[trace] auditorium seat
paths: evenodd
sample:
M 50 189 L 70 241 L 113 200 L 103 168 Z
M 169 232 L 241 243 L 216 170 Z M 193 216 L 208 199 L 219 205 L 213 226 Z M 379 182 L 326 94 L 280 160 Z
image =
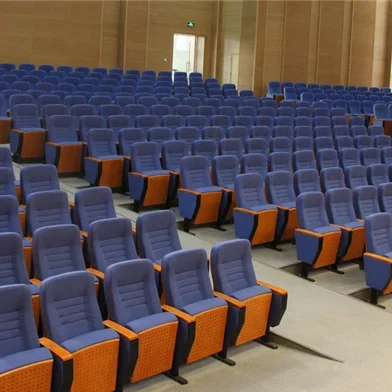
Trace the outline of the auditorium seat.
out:
M 2 299 L 0 306 L 0 329 L 2 332 L 1 352 L 0 387 L 1 391 L 20 390 L 51 392 L 53 362 L 53 358 L 49 350 L 45 347 L 41 347 L 34 321 L 33 307 L 31 303 L 31 293 L 27 285 L 19 284 L 13 284 L 0 287 L 0 295 Z
M 241 173 L 257 173 L 261 175 L 263 179 L 264 184 L 264 179 L 267 172 L 267 160 L 266 155 L 257 153 L 248 153 L 241 158 Z
M 316 269 L 333 266 L 336 262 L 341 236 L 341 231 L 338 227 L 330 225 L 329 223 L 325 205 L 324 195 L 320 192 L 307 192 L 300 194 L 297 198 L 296 204 L 299 227 L 296 231 L 296 245 L 297 257 L 301 264 L 301 277 L 311 281 L 315 281 L 307 276 L 311 269 Z
M 293 173 L 286 171 L 277 171 L 266 174 L 265 183 L 267 198 L 268 202 L 275 205 L 278 209 L 278 217 L 276 227 L 276 231 L 275 242 L 278 243 L 282 240 L 290 240 L 294 238 L 295 230 L 298 226 L 295 204 L 296 197 L 293 186 Z
M 237 157 L 238 161 L 239 162 L 243 154 L 244 149 L 242 141 L 239 139 L 222 139 L 219 143 L 219 154 L 222 155 L 233 155 Z
M 325 193 L 330 190 L 332 189 L 339 188 L 346 188 L 344 173 L 342 169 L 338 167 L 332 167 L 321 170 L 320 175 L 321 184 L 322 192 Z
M 294 171 L 306 169 L 317 169 L 316 160 L 314 154 L 312 150 L 300 150 L 302 151 L 297 151 L 293 153 L 292 157 L 293 163 L 293 169 Z
M 324 149 L 334 149 L 334 143 L 332 137 L 326 137 L 320 136 L 322 137 L 317 137 L 315 138 L 313 143 L 314 145 L 314 149 L 316 153 Z
M 325 168 L 332 167 L 339 167 L 339 163 L 337 151 L 333 149 L 323 149 L 325 150 L 321 150 L 317 151 L 317 162 L 319 171 L 320 171 Z
M 391 137 L 386 135 L 378 135 L 373 138 L 374 147 L 375 147 L 378 149 L 382 149 L 386 147 L 390 147 L 391 145 Z
M 263 187 L 263 179 L 261 175 L 257 173 L 248 173 L 246 174 L 241 174 L 236 177 L 234 186 L 237 203 L 237 208 L 234 209 L 234 224 L 236 237 L 249 240 L 252 245 L 266 244 L 270 244 L 275 247 L 274 243 L 278 214 L 278 210 L 276 206 L 267 203 Z
M 354 148 L 354 141 L 352 137 L 350 136 L 337 136 L 335 140 L 336 150 L 339 151 L 349 148 Z
M 228 359 L 223 351 L 228 309 L 227 302 L 220 298 L 215 297 L 211 285 L 208 273 L 207 255 L 204 249 L 192 249 L 169 253 L 163 259 L 162 264 L 163 284 L 167 305 L 163 306 L 164 310 L 174 313 L 180 320 L 182 326 L 179 330 L 176 349 L 170 376 L 178 378 L 178 369 L 181 364 L 188 364 L 199 360 L 208 356 L 212 356 L 231 366 L 236 364 Z M 190 286 L 186 283 L 190 277 L 196 283 Z M 194 335 L 194 329 L 199 332 Z
M 129 182 L 130 196 L 134 201 L 134 211 L 138 212 L 140 207 L 157 206 L 166 204 L 168 194 L 170 175 L 168 171 L 162 169 L 161 163 L 159 157 L 160 153 L 160 149 L 156 143 L 150 142 L 139 142 L 132 144 L 130 151 L 130 155 L 132 163 L 132 172 L 128 173 Z
M 364 265 L 366 281 L 367 286 L 371 288 L 371 295 L 370 302 L 383 308 L 385 307 L 378 305 L 378 299 L 380 295 L 386 295 L 392 292 L 391 278 L 392 276 L 392 261 L 391 257 L 392 245 L 392 216 L 388 213 L 376 213 L 369 216 L 365 219 L 365 223 L 366 253 L 364 253 Z
M 326 194 L 326 207 L 329 220 L 330 223 L 340 228 L 342 233 L 339 247 L 337 264 L 342 262 L 354 260 L 362 258 L 365 247 L 364 227 L 363 222 L 357 221 L 353 203 L 353 193 L 351 189 L 345 188 L 329 190 Z
M 293 172 L 292 161 L 292 153 L 290 152 L 273 152 L 269 154 L 268 159 L 268 170 L 269 172 L 285 170 L 292 172 Z
M 245 151 L 245 155 L 246 154 L 254 153 L 267 155 L 268 153 L 268 143 L 265 139 L 261 138 L 254 138 L 250 139 L 247 139 L 244 144 Z
M 292 151 L 292 138 L 284 137 L 275 137 L 271 139 L 270 144 L 270 152 L 276 153 L 280 153 L 284 152 L 287 153 L 291 153 Z
M 320 180 L 319 173 L 314 169 L 307 169 L 303 170 L 299 170 L 294 173 L 294 186 L 295 192 L 297 196 L 302 193 L 309 192 L 321 192 Z
M 266 140 L 269 145 L 270 140 L 272 137 L 272 131 L 271 127 L 267 126 L 257 125 L 250 128 L 249 133 L 251 138 L 262 138 Z
M 366 171 L 367 178 L 369 185 L 379 186 L 380 184 L 389 183 L 388 167 L 387 165 L 379 163 L 375 163 L 370 165 L 369 165 L 366 170 Z
M 272 348 L 278 347 L 269 341 L 269 329 L 279 325 L 287 308 L 288 292 L 285 290 L 257 280 L 252 263 L 251 248 L 248 241 L 239 239 L 223 242 L 214 246 L 211 252 L 211 268 L 215 295 L 223 299 L 228 303 L 230 316 L 228 320 L 223 350 L 225 353 L 230 346 L 238 346 L 253 340 Z
M 361 163 L 366 167 L 367 167 L 373 164 L 380 164 L 381 162 L 381 150 L 377 148 L 369 147 L 370 148 L 365 148 L 360 151 Z
M 358 165 L 354 165 L 349 167 L 345 169 L 345 179 L 347 187 L 353 190 L 359 186 L 361 186 L 368 185 L 368 181 L 366 175 L 366 170 L 365 166 Z
M 340 164 L 343 169 L 346 169 L 351 166 L 356 165 L 361 165 L 360 157 L 360 153 L 358 149 L 352 148 L 348 149 L 346 149 L 339 151 L 339 158 Z
M 211 168 L 213 158 L 218 155 L 218 148 L 217 144 L 214 140 L 210 139 L 205 139 L 207 140 L 195 140 L 191 145 L 191 154 L 194 155 L 200 155 L 205 157 L 208 159 L 209 165 Z
M 392 163 L 392 147 L 384 147 L 381 151 L 381 159 L 382 163 L 389 165 L 391 165 Z
M 78 141 L 77 128 L 77 123 L 74 117 L 67 115 L 54 115 L 50 117 L 48 125 L 47 141 L 45 145 L 45 163 L 53 165 L 56 167 L 59 174 L 68 173 L 80 173 L 82 170 L 83 148 L 83 144 Z
M 13 124 L 13 128 L 10 132 L 10 147 L 14 160 L 26 160 L 30 162 L 43 159 L 45 152 L 45 130 L 41 126 L 37 106 L 33 104 L 21 104 L 14 107 L 12 112 Z
M 210 164 L 207 156 L 190 156 L 182 159 L 180 165 L 181 182 L 182 186 L 178 191 L 178 195 L 180 214 L 184 219 L 184 230 L 188 232 L 191 224 L 213 224 L 218 221 L 219 211 L 222 196 L 222 192 L 221 188 L 212 185 L 210 173 Z M 198 143 L 211 142 L 216 150 L 215 142 L 203 140 Z
M 354 206 L 357 219 L 362 219 L 362 220 L 366 219 L 369 215 L 374 214 L 380 212 L 377 196 L 377 190 L 376 186 L 368 185 L 370 186 L 360 186 L 355 188 L 353 192 L 354 194 Z
M 300 151 L 304 151 L 308 150 L 313 151 L 313 139 L 310 137 L 298 136 L 300 137 L 295 137 L 293 140 L 293 151 L 295 152 Z
M 54 374 L 53 391 L 60 391 L 69 390 L 82 391 L 93 390 L 97 392 L 106 392 L 121 388 L 121 379 L 117 378 L 120 341 L 119 335 L 104 322 L 100 313 L 94 288 L 94 277 L 84 270 L 51 277 L 41 284 L 41 294 L 42 320 L 46 338 L 41 339 L 41 343 L 52 351 L 56 357 L 53 374 Z

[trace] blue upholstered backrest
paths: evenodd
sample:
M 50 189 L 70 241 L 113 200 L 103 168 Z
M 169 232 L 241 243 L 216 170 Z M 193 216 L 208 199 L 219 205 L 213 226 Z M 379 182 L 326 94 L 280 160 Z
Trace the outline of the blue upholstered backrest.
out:
M 0 195 L 7 195 L 14 196 L 16 199 L 16 193 L 14 181 L 14 175 L 13 170 L 6 166 L 2 167 L 0 165 Z
M 213 159 L 212 164 L 212 170 L 214 177 L 216 185 L 220 187 L 233 187 L 235 178 L 238 173 L 239 161 L 235 155 L 224 155 L 222 156 L 218 156 Z
M 105 295 L 107 303 L 109 318 L 122 325 L 126 324 L 137 319 L 162 312 L 159 298 L 156 286 L 153 265 L 151 261 L 147 259 L 138 259 L 114 264 L 106 268 L 105 279 Z
M 106 187 L 93 187 L 95 188 L 84 189 L 75 193 L 75 210 L 77 222 L 81 230 L 86 231 L 88 230 L 89 224 L 97 220 L 111 218 L 116 218 L 116 213 L 114 208 L 112 192 L 110 188 Z
M 312 230 L 329 225 L 328 217 L 326 211 L 325 206 L 324 195 L 320 192 L 307 192 L 305 193 L 301 193 L 297 198 L 296 204 L 299 227 L 308 230 Z
M 19 234 L 22 238 L 22 232 L 19 218 L 18 213 L 19 208 L 19 204 L 15 196 L 9 195 L 2 195 L 0 198 L 0 233 L 9 232 L 13 232 Z
M 74 117 L 67 115 L 52 115 L 49 120 L 48 140 L 52 142 L 58 143 L 65 142 L 78 141 L 77 130 L 78 125 L 76 120 Z
M 293 171 L 292 164 L 292 153 L 290 152 L 274 152 L 269 154 L 268 159 L 268 170 L 271 171 L 281 171 L 279 170 Z
M 33 165 L 23 168 L 20 172 L 20 182 L 22 194 L 22 199 L 25 203 L 29 195 L 35 192 L 45 191 L 52 190 L 58 190 L 60 189 L 56 166 L 52 165 L 46 164 L 44 165 Z
M 267 174 L 265 178 L 265 182 L 267 193 L 268 201 L 273 204 L 282 205 L 286 203 L 294 202 L 296 198 L 293 186 L 293 173 L 286 171 L 275 171 Z
M 267 155 L 268 151 L 268 143 L 266 139 L 260 137 L 256 137 L 254 138 L 250 138 L 245 141 L 245 146 L 244 144 L 245 150 L 245 154 L 252 154 L 250 153 L 262 154 Z
M 179 171 L 180 163 L 182 158 L 188 155 L 188 147 L 186 142 L 182 140 L 169 140 L 162 143 L 162 161 L 164 169 L 174 171 Z
M 76 225 L 68 224 L 69 225 L 48 226 L 37 229 L 33 235 L 33 256 L 36 278 L 43 280 L 49 277 L 72 271 L 81 271 L 86 269 L 80 242 L 80 231 Z
M 219 142 L 219 149 L 220 155 L 232 155 L 237 157 L 238 161 L 242 158 L 243 153 L 244 149 L 242 141 L 239 139 L 224 139 Z
M 267 204 L 264 192 L 263 185 L 263 179 L 261 175 L 257 173 L 249 173 L 245 174 L 241 174 L 236 177 L 234 186 L 237 203 L 238 208 L 249 208 L 253 207 Z
M 354 206 L 357 218 L 364 219 L 371 214 L 380 212 L 377 196 L 377 187 L 368 185 L 370 186 L 360 186 L 354 189 Z
M 340 168 L 330 167 L 332 168 L 327 168 L 322 170 L 320 174 L 321 184 L 324 192 L 325 192 L 331 189 L 340 188 L 344 188 L 346 187 L 343 170 Z
M 120 132 L 118 137 L 119 139 L 120 154 L 126 156 L 130 157 L 130 149 L 133 143 L 146 141 L 146 137 L 144 131 L 140 128 L 123 128 Z
M 29 290 L 26 285 L 21 285 L 11 285 L 0 287 L 0 296 L 1 300 L 0 305 L 0 358 L 26 350 L 35 349 L 40 347 L 32 309 L 31 295 Z
M 302 151 L 297 151 L 293 153 L 293 163 L 294 171 L 300 170 L 303 169 L 317 169 L 316 161 L 315 158 L 314 154 L 312 150 L 300 150 Z
M 0 233 L 0 286 L 15 284 L 29 284 L 29 281 L 26 269 L 23 253 L 23 247 L 22 238 L 19 234 L 10 232 Z
M 134 172 L 142 173 L 148 171 L 160 170 L 162 169 L 159 157 L 159 148 L 157 144 L 153 142 L 138 142 L 131 145 L 130 154 L 132 161 L 132 168 Z
M 379 185 L 377 188 L 378 194 L 378 198 L 380 209 L 381 211 L 386 212 L 392 213 L 392 183 L 386 183 Z
M 381 184 L 389 182 L 388 170 L 388 166 L 384 164 L 373 164 L 367 167 L 367 177 L 369 184 L 377 186 Z
M 313 169 L 307 169 L 303 170 L 300 170 L 294 173 L 294 188 L 297 195 L 301 193 L 308 192 L 321 192 L 320 181 L 319 174 L 317 170 Z
M 89 152 L 89 156 L 97 158 L 103 156 L 117 155 L 117 151 L 115 143 L 116 139 L 113 130 L 109 129 L 102 128 L 100 129 L 96 128 L 90 130 L 87 135 L 88 148 Z
M 104 128 L 106 127 L 106 123 L 105 119 L 101 116 L 93 115 L 85 115 L 81 116 L 80 121 L 81 137 L 83 141 L 87 141 L 87 136 L 89 131 L 94 128 Z
M 147 140 L 158 144 L 158 151 L 161 151 L 161 147 L 163 142 L 174 139 L 174 134 L 170 128 L 166 127 L 152 127 L 154 128 L 150 128 L 147 132 Z
M 210 174 L 209 165 L 208 159 L 204 156 L 195 155 L 197 156 L 190 156 L 182 158 L 180 165 L 180 170 L 182 185 L 185 188 L 194 190 L 198 188 L 204 187 L 208 187 L 212 185 Z
M 360 159 L 360 154 L 359 150 L 354 148 L 349 148 L 351 149 L 345 149 L 339 152 L 339 159 L 343 168 L 347 168 L 347 167 L 355 165 L 359 165 L 361 164 Z
M 90 254 L 93 267 L 103 272 L 104 272 L 109 265 L 123 261 L 136 259 L 137 257 L 134 240 L 132 232 L 132 225 L 130 220 L 125 218 L 112 218 L 110 219 L 99 220 L 90 224 L 88 232 Z
M 187 305 L 203 300 L 213 298 L 213 294 L 211 285 L 208 274 L 207 255 L 204 249 L 193 249 L 189 250 L 182 250 L 170 253 L 165 256 L 162 261 L 162 269 L 163 285 L 168 305 L 173 306 L 180 309 Z
M 359 186 L 368 185 L 368 182 L 366 176 L 366 168 L 363 166 L 359 165 L 349 166 L 346 170 L 345 168 L 345 173 L 346 185 L 353 190 L 357 187 Z
M 50 226 L 66 224 L 71 224 L 70 209 L 66 192 L 60 190 L 56 191 L 49 191 L 37 192 L 29 195 L 27 199 L 27 215 L 28 229 L 31 236 L 36 229 L 47 226 Z
M 284 137 L 276 137 L 270 140 L 270 152 L 284 152 L 291 153 L 292 151 L 292 141 L 290 138 Z
M 340 188 L 338 189 L 332 189 L 326 193 L 326 207 L 328 216 L 330 223 L 341 225 L 356 221 L 356 217 L 353 202 L 353 197 L 352 190 L 348 188 Z
M 1 169 L 3 167 L 9 168 L 12 172 L 13 174 L 13 170 L 11 156 L 11 152 L 9 148 L 7 147 L 0 147 L 0 165 Z M 14 179 L 14 174 L 13 177 Z
M 15 129 L 29 128 L 33 128 L 40 129 L 41 127 L 39 115 L 37 106 L 34 104 L 20 104 L 13 107 L 12 113 L 13 121 L 13 125 Z
M 330 167 L 337 167 L 339 166 L 338 155 L 336 151 L 337 150 L 329 149 L 324 149 L 317 152 L 317 161 L 319 169 L 320 170 Z
M 52 277 L 46 280 L 41 284 L 40 291 L 41 310 L 43 325 L 46 336 L 59 344 L 80 335 L 95 331 L 104 329 L 103 323 L 97 300 L 94 284 L 94 280 L 93 275 L 85 271 L 78 271 Z
M 365 219 L 365 234 L 367 249 L 367 251 L 371 253 L 375 253 L 380 255 L 384 255 L 392 250 L 392 216 L 388 213 L 377 213 L 371 215 Z
M 211 271 L 215 290 L 229 295 L 236 291 L 257 285 L 256 278 L 252 263 L 251 248 L 249 241 L 241 239 L 222 242 L 214 246 L 211 251 Z
M 263 178 L 263 182 L 267 169 L 267 159 L 265 155 L 264 154 L 254 153 L 248 153 L 241 158 L 241 172 L 244 173 L 259 173 Z
M 198 128 L 193 126 L 187 126 L 183 127 L 178 127 L 176 131 L 175 132 L 175 138 L 178 140 L 182 140 L 188 143 L 188 147 L 190 149 L 193 142 L 200 139 L 201 138 L 201 134 Z
M 175 214 L 169 210 L 161 211 L 150 212 L 140 215 L 137 220 L 136 225 L 138 236 L 139 250 L 141 257 L 147 258 L 154 262 L 161 260 L 166 254 L 174 251 L 181 250 L 181 245 L 177 230 Z

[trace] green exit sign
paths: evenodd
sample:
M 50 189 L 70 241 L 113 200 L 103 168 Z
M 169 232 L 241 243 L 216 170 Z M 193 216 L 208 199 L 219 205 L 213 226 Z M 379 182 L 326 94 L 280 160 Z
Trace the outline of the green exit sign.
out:
M 187 27 L 194 28 L 195 27 L 195 23 L 193 22 L 187 22 Z

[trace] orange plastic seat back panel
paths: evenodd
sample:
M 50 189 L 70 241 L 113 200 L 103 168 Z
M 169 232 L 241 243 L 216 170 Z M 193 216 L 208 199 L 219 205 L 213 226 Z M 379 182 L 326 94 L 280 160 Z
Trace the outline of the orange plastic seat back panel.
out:
M 288 212 L 289 215 L 287 224 L 283 234 L 281 238 L 283 240 L 288 240 L 293 239 L 295 235 L 295 231 L 298 227 L 298 222 L 296 209 L 290 209 Z
M 13 370 L 0 375 L 0 391 L 5 392 L 20 392 L 24 391 L 33 392 L 50 392 L 51 387 L 53 360 L 47 360 Z
M 251 241 L 252 245 L 262 244 L 271 242 L 274 240 L 275 236 L 276 225 L 278 212 L 277 210 L 268 210 L 260 212 L 257 216 L 257 226 L 255 230 L 255 233 Z
M 25 246 L 23 247 L 23 251 L 26 267 L 28 276 L 30 277 L 31 275 L 32 257 L 32 247 L 30 246 Z
M 99 180 L 99 186 L 107 186 L 111 188 L 117 188 L 122 186 L 123 182 L 123 159 L 111 159 L 102 161 L 102 171 L 101 176 Z
M 119 339 L 114 339 L 88 347 L 73 353 L 74 379 L 72 385 L 71 392 L 86 392 L 90 391 L 99 392 L 105 392 L 114 391 L 116 387 L 116 380 L 119 345 Z
M 194 221 L 195 224 L 203 224 L 216 222 L 218 218 L 219 210 L 222 196 L 221 192 L 211 192 L 205 193 L 200 195 L 200 207 Z
M 323 239 L 323 243 L 321 252 L 314 265 L 314 268 L 319 268 L 331 265 L 335 263 L 339 246 L 341 236 L 341 232 L 332 232 L 330 233 L 324 234 Z
M 343 258 L 342 261 L 346 261 L 351 260 L 362 257 L 363 253 L 364 253 L 365 243 L 364 227 L 360 227 L 360 228 L 353 229 L 352 232 L 351 243 L 348 250 L 346 254 Z
M 23 132 L 23 142 L 20 155 L 20 158 L 24 159 L 25 158 L 39 158 L 44 156 L 45 148 L 45 141 L 46 135 L 44 131 L 37 132 L 34 131 L 30 132 Z
M 264 336 L 266 332 L 272 296 L 272 293 L 269 293 L 256 296 L 243 301 L 246 305 L 245 316 L 245 321 L 240 333 L 236 341 L 235 345 L 237 346 L 242 344 Z
M 215 308 L 201 313 L 195 316 L 196 322 L 195 340 L 186 362 L 191 363 L 219 352 L 222 350 L 228 310 L 227 306 Z
M 18 213 L 21 229 L 22 229 L 22 233 L 25 233 L 26 223 L 26 213 L 25 211 L 21 211 Z
M 60 147 L 60 155 L 57 168 L 59 174 L 64 173 L 78 173 L 82 171 L 83 145 L 65 145 Z
M 5 120 L 0 120 L 0 144 L 8 144 L 9 142 L 9 132 L 11 128 L 11 119 L 3 119 Z
M 137 363 L 131 381 L 134 382 L 150 377 L 168 370 L 172 367 L 173 358 L 176 341 L 178 322 L 171 322 L 155 328 L 144 331 L 139 334 L 139 354 Z
M 32 297 L 32 301 L 33 313 L 36 327 L 38 328 L 39 319 L 40 311 L 40 299 L 39 295 L 33 295 Z
M 153 176 L 148 177 L 147 188 L 144 200 L 143 201 L 143 206 L 148 206 L 161 205 L 166 203 L 168 192 L 170 178 L 170 174 L 161 175 Z

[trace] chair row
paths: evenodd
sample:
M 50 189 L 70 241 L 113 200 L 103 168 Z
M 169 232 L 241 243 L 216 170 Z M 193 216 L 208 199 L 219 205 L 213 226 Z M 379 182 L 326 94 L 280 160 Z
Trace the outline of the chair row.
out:
M 41 391 L 90 390 L 106 392 L 120 390 L 129 382 L 134 382 L 165 372 L 167 376 L 183 385 L 188 382 L 178 375 L 180 365 L 194 362 L 211 355 L 232 366 L 234 362 L 227 358 L 227 348 L 255 340 L 267 345 L 269 328 L 279 324 L 287 307 L 287 291 L 256 280 L 252 265 L 250 247 L 248 241 L 233 241 L 215 245 L 211 255 L 211 265 L 213 273 L 214 292 L 209 279 L 206 252 L 200 249 L 172 252 L 163 257 L 161 267 L 166 305 L 160 304 L 154 273 L 154 265 L 149 259 L 135 259 L 114 263 L 107 267 L 102 282 L 110 321 L 103 321 L 97 301 L 95 280 L 91 273 L 84 271 L 65 272 L 46 278 L 39 287 L 39 301 L 45 337 L 39 340 L 34 324 L 29 283 L 23 269 L 18 236 L 11 233 L 0 234 L 0 239 L 15 266 L 13 284 L 0 287 L 3 300 L 0 309 L 0 321 L 3 331 L 10 331 L 9 317 L 16 314 L 20 336 L 27 337 L 24 345 L 12 344 L 8 339 L 3 345 L 2 356 L 1 385 L 15 385 L 15 374 L 20 379 L 20 383 L 32 390 L 38 381 Z M 241 285 L 233 285 L 230 272 L 233 268 L 231 254 L 239 254 L 237 261 L 242 271 Z M 50 250 L 64 252 L 64 239 L 57 237 Z M 178 295 L 178 289 L 184 286 L 188 275 L 194 276 L 196 283 Z M 70 259 L 78 256 L 78 244 L 74 242 L 74 252 L 69 254 Z M 54 230 L 70 230 L 73 226 L 57 226 Z M 140 292 L 144 300 L 144 308 L 139 308 Z M 195 334 L 196 330 L 209 332 Z M 73 242 L 70 235 L 67 240 Z

